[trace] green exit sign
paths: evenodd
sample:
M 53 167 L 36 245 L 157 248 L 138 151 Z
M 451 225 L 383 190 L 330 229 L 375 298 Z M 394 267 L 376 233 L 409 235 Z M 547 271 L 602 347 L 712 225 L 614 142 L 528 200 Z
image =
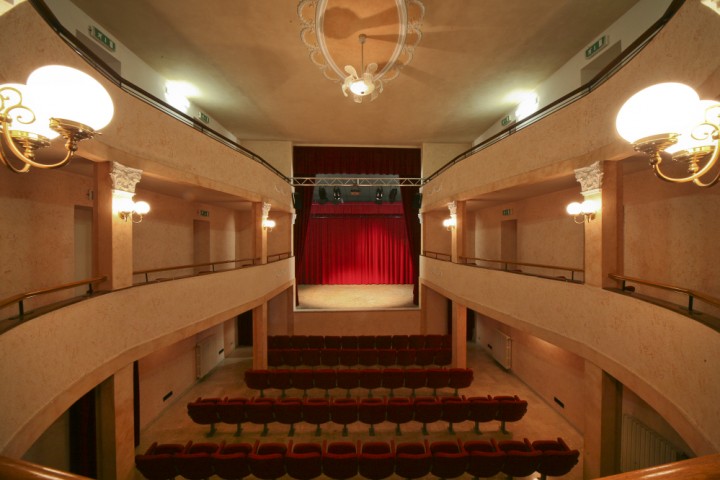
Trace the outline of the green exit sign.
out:
M 505 216 L 510 216 L 512 213 L 512 209 L 505 209 L 502 211 L 502 215 Z
M 507 115 L 501 120 L 501 124 L 502 126 L 506 126 L 508 125 L 514 120 L 512 116 L 511 115 Z
M 116 51 L 116 46 L 115 42 L 95 26 L 91 26 L 93 27 L 89 27 L 91 34 L 96 40 L 102 44 L 111 51 Z
M 210 117 L 206 114 L 203 112 L 199 112 L 198 117 L 201 121 L 207 124 L 209 124 L 210 121 Z
M 607 45 L 607 41 L 608 39 L 607 35 L 604 35 L 596 41 L 590 46 L 585 50 L 585 55 L 586 59 L 588 59 L 595 55 L 599 51 Z
M 210 216 L 210 212 L 206 210 L 199 210 L 198 213 L 201 217 L 208 217 Z

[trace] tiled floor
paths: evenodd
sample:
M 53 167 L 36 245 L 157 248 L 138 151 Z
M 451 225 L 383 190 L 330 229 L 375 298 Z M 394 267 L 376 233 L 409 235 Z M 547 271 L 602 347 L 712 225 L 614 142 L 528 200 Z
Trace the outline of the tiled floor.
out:
M 420 423 L 410 422 L 402 427 L 402 436 L 395 437 L 395 424 L 385 422 L 375 427 L 376 434 L 373 438 L 368 435 L 368 427 L 360 423 L 349 425 L 349 437 L 341 437 L 342 426 L 329 423 L 322 425 L 322 436 L 318 437 L 314 435 L 315 426 L 303 423 L 297 424 L 293 442 L 321 442 L 325 440 L 375 440 L 416 441 L 426 438 L 430 441 L 464 439 L 521 439 L 525 437 L 531 440 L 564 438 L 571 448 L 581 449 L 580 462 L 565 478 L 573 480 L 582 478 L 582 436 L 557 413 L 511 373 L 500 368 L 478 345 L 468 343 L 468 366 L 474 370 L 474 381 L 471 387 L 461 391 L 466 397 L 485 395 L 506 395 L 515 394 L 529 402 L 528 412 L 521 421 L 507 424 L 508 435 L 499 430 L 499 422 L 481 424 L 482 435 L 473 433 L 473 422 L 467 421 L 454 426 L 455 434 L 450 434 L 444 421 L 428 425 L 429 435 L 423 437 Z M 141 443 L 136 452 L 144 452 L 154 440 L 163 443 L 208 442 L 253 442 L 258 439 L 262 442 L 288 442 L 288 427 L 278 423 L 270 424 L 268 436 L 260 437 L 262 425 L 244 424 L 241 436 L 235 438 L 235 426 L 218 424 L 216 435 L 207 439 L 208 427 L 195 424 L 187 416 L 186 403 L 200 397 L 251 397 L 259 394 L 246 388 L 243 382 L 243 372 L 251 366 L 251 351 L 247 347 L 234 352 L 203 380 L 184 393 L 141 433 Z M 397 389 L 394 396 L 410 396 L 410 389 Z M 334 396 L 345 396 L 345 390 L 336 389 L 330 392 Z M 361 397 L 367 395 L 366 390 L 358 389 L 352 394 Z M 388 395 L 388 390 L 377 389 L 374 396 Z M 418 395 L 432 395 L 431 389 L 420 389 Z M 322 396 L 323 392 L 319 390 L 309 391 L 310 396 Z M 279 391 L 269 390 L 265 396 L 279 396 Z M 452 395 L 452 390 L 446 389 L 437 395 Z M 291 389 L 287 395 L 294 396 L 302 393 Z M 470 475 L 463 475 L 463 479 L 470 479 Z M 136 479 L 143 478 L 138 472 Z M 495 478 L 506 478 L 501 474 Z M 393 475 L 392 480 L 400 480 Z

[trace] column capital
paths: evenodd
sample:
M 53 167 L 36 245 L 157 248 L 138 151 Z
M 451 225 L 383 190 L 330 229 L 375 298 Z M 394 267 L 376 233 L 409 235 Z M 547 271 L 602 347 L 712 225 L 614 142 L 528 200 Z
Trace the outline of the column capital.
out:
M 117 162 L 112 162 L 112 167 L 110 173 L 112 189 L 129 193 L 135 193 L 135 187 L 140 180 L 142 175 L 142 170 L 125 166 Z
M 581 193 L 585 196 L 592 195 L 600 192 L 602 186 L 603 174 L 602 162 L 598 161 L 589 166 L 577 169 L 575 169 L 575 175 L 576 179 L 581 185 Z

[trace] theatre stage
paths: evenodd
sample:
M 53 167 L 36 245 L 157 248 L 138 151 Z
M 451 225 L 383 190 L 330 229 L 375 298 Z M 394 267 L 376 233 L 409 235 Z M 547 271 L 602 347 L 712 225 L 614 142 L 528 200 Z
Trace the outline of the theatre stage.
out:
M 413 285 L 298 285 L 299 305 L 296 309 L 351 309 L 355 310 L 369 308 L 375 309 L 396 308 L 413 308 Z

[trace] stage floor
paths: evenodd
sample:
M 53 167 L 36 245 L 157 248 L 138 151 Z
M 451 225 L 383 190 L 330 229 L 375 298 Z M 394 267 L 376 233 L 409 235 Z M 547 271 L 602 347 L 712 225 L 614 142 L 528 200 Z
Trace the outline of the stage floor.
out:
M 339 309 L 400 308 L 418 308 L 413 303 L 413 285 L 298 285 L 299 305 L 296 309 Z

